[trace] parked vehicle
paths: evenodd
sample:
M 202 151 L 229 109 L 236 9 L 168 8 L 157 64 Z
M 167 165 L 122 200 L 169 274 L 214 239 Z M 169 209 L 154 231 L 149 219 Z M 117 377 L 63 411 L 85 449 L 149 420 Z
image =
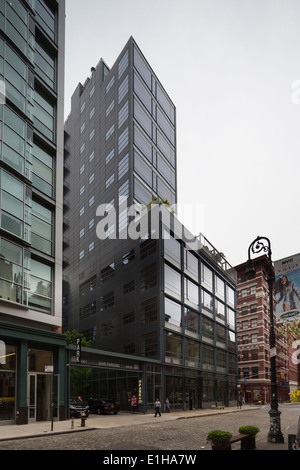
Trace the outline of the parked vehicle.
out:
M 89 416 L 89 406 L 81 400 L 78 398 L 71 398 L 70 401 L 70 416 L 71 418 L 75 417 L 75 418 L 84 416 L 87 417 Z
M 93 407 L 93 413 L 102 414 L 107 414 L 109 413 L 116 414 L 118 413 L 120 409 L 120 405 L 117 403 L 111 400 L 94 400 Z

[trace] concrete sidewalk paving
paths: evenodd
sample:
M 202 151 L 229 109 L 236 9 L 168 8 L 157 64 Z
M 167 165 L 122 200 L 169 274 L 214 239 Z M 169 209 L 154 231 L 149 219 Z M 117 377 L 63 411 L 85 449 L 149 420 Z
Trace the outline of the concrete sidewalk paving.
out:
M 121 412 L 116 415 L 101 415 L 91 414 L 85 421 L 85 427 L 81 426 L 81 419 L 79 418 L 62 421 L 53 421 L 53 427 L 51 421 L 34 422 L 24 425 L 19 425 L 15 424 L 9 425 L 0 425 L 0 441 L 14 439 L 19 439 L 31 437 L 37 437 L 57 434 L 92 430 L 93 429 L 104 429 L 143 424 L 153 423 L 154 414 L 152 412 L 147 414 L 126 412 Z M 173 421 L 179 419 L 185 419 L 189 418 L 245 411 L 259 409 L 259 407 L 244 405 L 241 410 L 236 407 L 230 407 L 222 409 L 204 409 L 180 411 L 173 411 L 169 413 L 162 413 L 161 419 L 164 421 Z

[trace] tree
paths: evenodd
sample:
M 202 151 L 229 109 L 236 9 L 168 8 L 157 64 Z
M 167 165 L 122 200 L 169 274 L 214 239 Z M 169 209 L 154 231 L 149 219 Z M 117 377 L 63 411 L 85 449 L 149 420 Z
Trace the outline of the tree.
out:
M 90 380 L 92 372 L 92 369 L 87 367 L 74 366 L 70 366 L 70 395 L 74 397 L 77 396 L 82 396 L 85 400 L 90 394 Z M 92 341 L 87 341 L 84 335 L 80 333 L 74 329 L 71 331 L 66 331 L 65 333 L 67 336 L 67 344 L 75 344 L 78 337 L 82 338 L 81 339 L 81 347 L 89 347 Z

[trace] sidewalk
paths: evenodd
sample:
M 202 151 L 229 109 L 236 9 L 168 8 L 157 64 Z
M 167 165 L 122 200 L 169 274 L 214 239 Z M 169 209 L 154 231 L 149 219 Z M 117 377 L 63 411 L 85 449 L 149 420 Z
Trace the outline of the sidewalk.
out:
M 81 418 L 74 419 L 74 428 L 72 428 L 72 420 L 58 421 L 53 421 L 53 430 L 51 430 L 51 421 L 34 422 L 24 425 L 0 425 L 0 441 L 6 440 L 49 435 L 64 433 L 84 431 L 95 429 L 103 429 L 112 428 L 150 423 L 153 423 L 153 413 L 151 412 L 146 414 L 126 412 L 121 412 L 116 415 L 101 415 L 91 414 L 85 421 L 85 426 L 81 427 Z M 170 413 L 162 413 L 163 421 L 173 421 L 178 419 L 182 419 L 228 413 L 238 412 L 257 409 L 252 406 L 243 406 L 241 411 L 236 407 L 229 407 L 222 410 L 205 409 L 181 411 L 173 411 Z
M 125 426 L 133 426 L 142 424 L 153 423 L 153 412 L 145 414 L 139 413 L 121 412 L 116 415 L 101 415 L 91 414 L 85 421 L 85 427 L 81 426 L 81 419 L 79 418 L 73 420 L 57 421 L 53 421 L 53 430 L 51 430 L 51 421 L 35 422 L 24 425 L 0 425 L 0 441 L 5 441 L 15 439 L 20 439 L 53 435 L 57 434 L 88 431 L 95 429 L 110 429 Z M 212 409 L 202 410 L 173 411 L 170 413 L 162 413 L 162 417 L 164 421 L 174 421 L 180 419 L 184 419 L 230 413 L 240 413 L 244 411 L 254 411 L 259 409 L 259 407 L 244 405 L 241 410 L 236 407 L 230 407 L 220 410 Z M 265 438 L 257 439 L 257 450 L 288 450 L 287 435 L 284 444 L 267 443 Z

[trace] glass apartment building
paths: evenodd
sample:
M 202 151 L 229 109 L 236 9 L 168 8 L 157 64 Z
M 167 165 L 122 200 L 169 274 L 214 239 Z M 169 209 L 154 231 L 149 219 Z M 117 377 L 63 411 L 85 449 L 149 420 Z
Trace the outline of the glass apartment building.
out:
M 90 379 L 76 393 L 101 399 L 109 398 L 119 401 L 123 410 L 130 409 L 130 395 L 137 394 L 139 410 L 152 410 L 157 395 L 162 400 L 169 396 L 172 408 L 205 407 L 219 400 L 228 405 L 235 399 L 237 371 L 236 359 L 235 288 L 234 271 L 209 243 L 195 240 L 191 246 L 185 238 L 182 224 L 176 219 L 177 186 L 176 181 L 176 111 L 173 103 L 136 43 L 131 37 L 110 70 L 102 58 L 84 84 L 79 84 L 72 97 L 70 114 L 65 124 L 64 213 L 64 328 L 82 333 L 91 343 L 91 348 L 82 348 L 81 364 L 77 364 L 74 350 L 70 347 L 70 363 L 75 366 L 90 366 Z M 159 213 L 155 224 L 146 225 L 153 208 L 157 208 Z M 141 217 L 139 224 L 131 226 L 137 214 Z
M 53 377 L 54 419 L 65 419 L 65 337 L 62 333 L 62 246 L 63 196 L 63 116 L 65 0 L 16 0 L 12 2 L 0 0 L 0 77 L 4 98 L 0 105 L 0 424 L 15 422 L 19 424 L 50 419 L 50 384 Z

